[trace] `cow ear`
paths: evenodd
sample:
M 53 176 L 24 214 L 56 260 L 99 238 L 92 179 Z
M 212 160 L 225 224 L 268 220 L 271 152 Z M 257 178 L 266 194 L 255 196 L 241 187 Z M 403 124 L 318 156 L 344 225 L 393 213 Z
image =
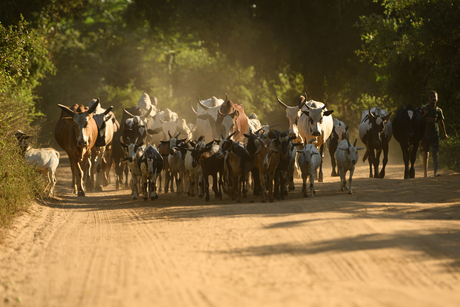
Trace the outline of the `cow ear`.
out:
M 361 150 L 366 148 L 365 147 L 356 147 L 357 150 Z
M 64 117 L 61 119 L 69 123 L 73 123 L 73 117 Z
M 333 110 L 327 110 L 329 111 L 325 111 L 323 115 L 325 116 L 329 116 L 335 111 Z
M 309 116 L 309 111 L 302 111 L 302 112 L 304 115 Z

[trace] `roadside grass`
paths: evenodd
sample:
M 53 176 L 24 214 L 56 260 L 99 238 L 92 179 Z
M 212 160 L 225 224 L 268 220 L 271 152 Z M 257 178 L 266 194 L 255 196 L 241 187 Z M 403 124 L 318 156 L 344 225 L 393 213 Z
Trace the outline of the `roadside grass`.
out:
M 34 202 L 36 198 L 42 197 L 42 193 L 45 186 L 45 182 L 42 175 L 35 173 L 33 167 L 29 165 L 21 154 L 14 134 L 16 127 L 11 127 L 6 120 L 0 121 L 0 229 L 8 227 L 11 223 L 14 217 L 18 216 L 22 212 L 26 211 L 30 204 Z

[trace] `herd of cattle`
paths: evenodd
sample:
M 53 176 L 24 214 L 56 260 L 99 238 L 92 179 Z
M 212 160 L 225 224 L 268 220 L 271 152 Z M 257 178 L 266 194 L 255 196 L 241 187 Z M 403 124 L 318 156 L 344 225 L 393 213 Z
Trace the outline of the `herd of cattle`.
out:
M 88 107 L 76 104 L 70 107 L 58 104 L 62 111 L 55 127 L 55 138 L 58 144 L 68 155 L 72 172 L 72 191 L 79 196 L 85 196 L 85 191 L 99 191 L 110 182 L 110 169 L 114 168 L 116 176 L 116 189 L 131 187 L 132 198 L 137 199 L 142 194 L 144 199 L 157 199 L 159 191 L 185 193 L 191 196 L 199 195 L 209 201 L 209 176 L 213 179 L 212 188 L 216 197 L 222 199 L 223 192 L 240 202 L 252 186 L 254 195 L 261 195 L 263 202 L 284 199 L 294 188 L 294 172 L 300 172 L 303 180 L 302 191 L 304 197 L 315 195 L 314 183 L 323 181 L 322 167 L 326 143 L 331 156 L 332 176 L 340 175 L 340 190 L 347 189 L 346 173 L 349 172 L 348 193 L 352 193 L 351 185 L 354 168 L 358 160 L 358 148 L 349 142 L 348 127 L 341 121 L 331 116 L 334 110 L 327 110 L 327 105 L 313 100 L 307 101 L 305 93 L 295 106 L 288 106 L 277 97 L 278 103 L 284 108 L 289 127 L 286 131 L 280 131 L 261 124 L 255 114 L 246 116 L 243 105 L 234 103 L 226 96 L 225 100 L 214 97 L 197 103 L 196 108 L 190 107 L 196 115 L 196 122 L 188 124 L 175 113 L 168 109 L 160 111 L 155 100 L 144 93 L 136 106 L 125 109 L 121 121 L 117 121 L 111 107 L 106 109 L 102 108 L 99 98 L 91 101 Z M 376 107 L 363 111 L 358 134 L 366 149 L 363 159 L 369 161 L 370 177 L 384 178 L 388 155 L 388 145 L 392 135 L 400 143 L 405 164 L 404 179 L 415 177 L 414 165 L 418 144 L 423 135 L 424 125 L 423 115 L 411 105 L 400 107 L 392 123 L 389 118 L 392 113 Z M 59 153 L 52 149 L 33 149 L 27 143 L 25 134 L 18 132 L 16 136 L 26 159 L 35 165 L 37 170 L 43 173 L 48 182 L 49 193 L 53 195 L 56 179 L 55 174 L 59 159 Z M 379 171 L 379 160 L 383 150 L 383 165 Z M 307 188 L 307 178 L 310 177 L 310 193 Z

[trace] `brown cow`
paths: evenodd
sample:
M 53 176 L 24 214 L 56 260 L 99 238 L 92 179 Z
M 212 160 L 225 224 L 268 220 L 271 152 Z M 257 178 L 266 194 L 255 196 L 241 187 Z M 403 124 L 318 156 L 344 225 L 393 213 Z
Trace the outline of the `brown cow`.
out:
M 216 130 L 218 134 L 222 134 L 226 138 L 233 133 L 233 141 L 244 141 L 244 134 L 248 133 L 249 125 L 248 118 L 244 111 L 244 107 L 240 104 L 233 103 L 226 95 L 226 100 L 221 106 L 218 112 L 218 117 L 216 121 Z
M 88 158 L 97 138 L 98 130 L 96 123 L 93 118 L 93 112 L 100 103 L 99 97 L 96 102 L 89 108 L 82 105 L 75 104 L 70 108 L 60 104 L 57 105 L 62 109 L 60 117 L 55 126 L 55 138 L 59 146 L 68 154 L 73 177 L 72 178 L 72 192 L 78 194 L 78 196 L 85 196 L 85 192 L 83 188 L 83 171 Z

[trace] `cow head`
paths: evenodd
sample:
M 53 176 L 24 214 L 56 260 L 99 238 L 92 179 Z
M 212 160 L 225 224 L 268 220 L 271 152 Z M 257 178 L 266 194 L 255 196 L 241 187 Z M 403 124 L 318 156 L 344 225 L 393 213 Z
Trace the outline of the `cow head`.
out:
M 336 119 L 334 119 L 334 125 L 331 136 L 332 136 L 333 139 L 337 140 L 337 143 L 339 143 L 344 139 L 348 139 L 347 134 L 348 136 L 348 129 L 349 127 L 344 125 L 343 122 L 341 122 Z M 336 121 L 338 122 L 336 126 Z
M 59 104 L 57 105 L 70 117 L 62 117 L 62 119 L 69 123 L 73 124 L 78 147 L 85 147 L 89 146 L 90 139 L 93 126 L 90 124 L 94 122 L 93 115 L 93 111 L 96 109 L 100 102 L 98 97 L 97 100 L 89 109 L 82 105 L 74 106 L 75 111 L 66 106 Z
M 303 156 L 303 160 L 306 165 L 308 165 L 311 163 L 313 155 L 319 155 L 319 153 L 315 145 L 313 144 L 316 140 L 316 138 L 313 138 L 308 141 L 308 142 L 304 147 L 303 149 L 299 150 L 297 150 L 298 153 Z
M 231 134 L 235 134 L 233 133 L 237 132 L 237 127 L 236 123 L 238 119 L 239 115 L 239 114 L 238 110 L 234 110 L 232 113 L 228 114 L 224 114 L 219 111 L 218 112 L 218 118 L 215 125 L 216 127 L 216 131 L 224 136 L 224 138 L 228 137 Z
M 374 115 L 369 109 L 368 120 L 369 118 L 370 129 L 369 134 L 370 132 L 371 141 L 373 142 L 374 146 L 381 146 L 381 145 L 383 141 L 385 129 L 385 126 L 388 121 L 391 114 L 391 112 L 387 115 L 383 117 L 378 116 Z
M 114 116 L 112 112 L 113 106 L 110 107 L 102 113 L 100 114 L 94 114 L 94 119 L 97 125 L 98 129 L 98 135 L 97 137 L 95 146 L 104 146 L 111 141 L 113 134 L 114 131 L 113 122 L 110 122 Z
M 298 103 L 297 106 L 293 107 L 288 106 L 284 103 L 277 97 L 277 99 L 279 103 L 285 110 L 290 132 L 289 131 L 290 135 L 294 135 L 297 137 L 299 133 L 298 130 L 297 126 L 298 124 L 298 120 L 302 113 L 302 109 L 306 102 L 306 97 L 308 96 L 304 93 L 305 97 L 301 95 Z
M 311 134 L 314 136 L 321 136 L 323 132 L 322 129 L 323 116 L 329 116 L 335 111 L 333 110 L 328 110 L 326 109 L 327 105 L 327 102 L 323 107 L 319 106 L 318 108 L 316 102 L 312 102 L 311 105 L 306 105 L 308 111 L 303 111 L 303 114 L 307 116 L 309 122 Z
M 129 162 L 133 162 L 133 161 L 136 156 L 138 150 L 143 144 L 143 142 L 139 143 L 141 144 L 136 144 L 138 140 L 136 139 L 133 144 L 129 138 L 127 138 L 129 144 L 127 145 L 122 142 L 120 143 L 122 147 L 126 149 L 128 153 L 128 157 L 123 160 L 128 160 Z
M 359 158 L 358 151 L 364 149 L 364 147 L 356 147 L 357 140 L 356 138 L 352 147 L 351 143 L 347 140 L 342 140 L 339 144 L 337 149 L 339 150 L 346 151 L 346 157 L 347 161 L 353 165 L 355 165 L 357 162 Z

